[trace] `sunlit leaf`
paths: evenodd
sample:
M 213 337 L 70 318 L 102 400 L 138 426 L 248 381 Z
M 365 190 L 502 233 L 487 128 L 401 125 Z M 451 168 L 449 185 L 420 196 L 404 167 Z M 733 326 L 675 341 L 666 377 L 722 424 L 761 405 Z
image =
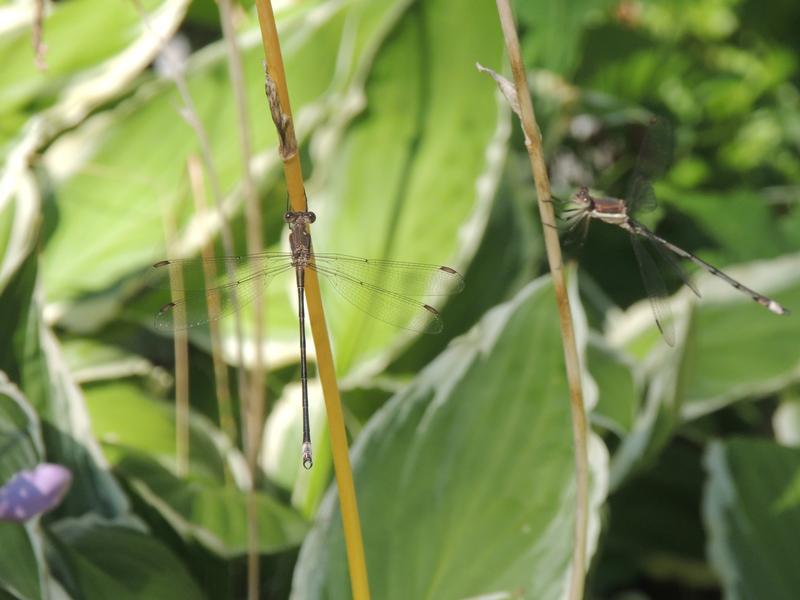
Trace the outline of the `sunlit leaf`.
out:
M 320 194 L 311 196 L 311 208 L 319 212 L 314 228 L 316 248 L 320 251 L 339 252 L 358 256 L 450 265 L 458 269 L 472 255 L 488 216 L 488 205 L 501 164 L 494 156 L 487 156 L 487 149 L 507 136 L 508 109 L 498 110 L 494 89 L 473 67 L 476 59 L 495 67 L 503 54 L 493 5 L 435 1 L 409 6 L 376 56 L 364 88 L 368 110 L 354 114 L 354 120 L 334 123 L 338 144 L 326 146 L 319 158 L 321 169 Z M 370 357 L 408 335 L 375 321 L 338 298 L 331 285 L 325 301 L 331 315 L 328 319 L 335 345 L 337 368 L 344 373 L 360 360 Z M 423 300 L 441 309 L 447 298 L 433 297 Z M 489 184 L 482 188 L 476 184 L 482 179 Z
M 65 105 L 49 117 L 63 126 L 82 118 L 88 110 L 117 93 L 151 62 L 164 40 L 169 38 L 180 23 L 188 3 L 184 0 L 148 0 L 116 6 L 101 0 L 80 0 L 46 7 L 42 33 L 44 68 L 38 68 L 32 41 L 32 6 L 15 5 L 3 7 L 0 18 L 6 27 L 0 40 L 0 61 L 4 66 L 0 78 L 0 110 L 7 124 L 10 119 L 19 127 L 32 113 L 45 114 L 46 109 L 61 102 Z M 89 39 L 93 43 L 75 43 L 76 38 Z M 4 133 L 12 128 L 3 127 Z
M 383 598 L 457 598 L 504 593 L 542 599 L 562 597 L 569 567 L 574 513 L 574 469 L 567 387 L 554 297 L 545 280 L 528 285 L 510 302 L 491 311 L 474 330 L 453 342 L 405 391 L 397 395 L 372 418 L 356 443 L 353 460 L 372 593 Z M 336 494 L 330 493 L 322 505 L 316 526 L 304 544 L 293 582 L 296 597 L 347 597 L 349 586 Z M 604 493 L 605 449 L 593 437 L 590 443 L 593 481 L 592 519 Z

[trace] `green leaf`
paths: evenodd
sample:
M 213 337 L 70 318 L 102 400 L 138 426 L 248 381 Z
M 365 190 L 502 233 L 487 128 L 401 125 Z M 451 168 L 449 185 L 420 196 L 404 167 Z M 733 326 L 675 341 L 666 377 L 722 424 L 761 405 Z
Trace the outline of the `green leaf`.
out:
M 770 394 L 797 380 L 800 350 L 795 341 L 800 332 L 800 324 L 791 316 L 775 315 L 709 274 L 697 279 L 696 284 L 704 297 L 696 301 L 685 288 L 671 300 L 677 330 L 682 332 L 682 338 L 675 348 L 669 349 L 658 336 L 647 301 L 630 308 L 622 319 L 612 324 L 612 330 L 642 357 L 642 369 L 649 382 L 645 404 L 633 428 L 614 457 L 612 471 L 612 488 L 616 487 L 631 471 L 653 461 L 681 424 L 739 400 Z M 800 306 L 800 258 L 790 256 L 768 262 L 756 263 L 749 268 L 733 268 L 726 270 L 733 277 L 767 293 L 777 289 L 775 297 L 786 306 Z
M 693 225 L 702 230 L 702 233 L 713 241 L 715 248 L 711 254 L 702 250 L 695 252 L 703 258 L 721 267 L 726 263 L 764 258 L 772 258 L 792 247 L 776 232 L 776 221 L 764 199 L 756 192 L 742 189 L 717 193 L 680 191 L 659 186 L 659 198 L 691 218 Z M 741 225 L 744 221 L 748 225 L 748 236 L 741 235 Z M 678 244 L 678 240 L 671 240 Z
M 4 289 L 8 282 L 33 251 L 38 240 L 41 216 L 41 200 L 38 189 L 20 164 L 18 155 L 9 159 L 1 176 L 5 177 L 14 182 L 14 189 L 7 189 L 0 193 L 0 261 L 0 290 Z
M 368 423 L 353 448 L 353 461 L 372 595 L 382 598 L 458 598 L 523 591 L 526 598 L 562 598 L 569 568 L 574 517 L 574 464 L 568 393 L 554 295 L 545 278 L 524 288 L 511 302 L 491 310 L 474 330 L 457 339 L 402 392 L 390 400 Z M 316 525 L 304 544 L 294 578 L 294 596 L 300 598 L 347 598 L 350 594 L 336 490 L 331 490 L 320 510 Z M 593 522 L 604 493 L 605 448 L 594 438 L 589 439 L 594 491 L 590 516 Z
M 4 373 L 0 372 L 0 486 L 7 482 L 19 471 L 33 468 L 42 460 L 44 449 L 37 416 L 25 398 L 16 386 L 8 381 Z M 22 524 L 0 521 L 0 547 L 4 549 L 0 554 L 0 589 L 13 594 L 15 598 L 37 599 L 42 597 L 42 589 L 45 585 L 43 562 L 39 560 L 41 553 L 40 530 L 37 519 L 31 523 Z
M 6 283 L 0 294 L 0 314 L 4 315 L 0 322 L 0 338 L 5 341 L 0 347 L 0 369 L 7 375 L 9 380 L 18 385 L 31 401 L 34 407 L 39 408 L 40 394 L 34 392 L 33 388 L 41 389 L 41 383 L 28 380 L 24 373 L 33 366 L 41 354 L 37 332 L 38 320 L 33 295 L 38 269 L 38 260 L 35 252 L 28 252 L 19 267 Z
M 686 80 L 691 73 L 691 55 L 675 52 L 672 47 L 654 45 L 637 31 L 606 25 L 605 27 L 589 30 L 583 41 L 583 48 L 591 48 L 591 52 L 585 52 L 576 79 L 588 90 L 605 92 L 611 97 L 641 103 L 655 100 L 662 88 L 661 83 L 666 80 L 672 84 L 669 88 L 674 94 L 687 85 Z M 690 114 L 697 111 L 692 93 L 688 98 L 680 97 L 680 107 Z
M 772 421 L 772 428 L 777 442 L 783 445 L 795 447 L 800 446 L 800 390 L 795 386 L 783 391 L 780 396 L 780 403 L 773 414 Z
M 716 583 L 715 577 L 705 558 L 705 537 L 701 520 L 701 487 L 704 480 L 701 464 L 701 449 L 679 440 L 662 450 L 654 467 L 630 480 L 609 498 L 600 563 L 594 566 L 596 578 L 592 586 L 596 596 L 613 596 L 611 590 L 635 587 L 644 573 L 655 579 L 685 582 L 686 587 L 713 587 Z
M 536 202 L 535 193 L 528 180 L 516 178 L 518 159 L 512 155 L 504 167 L 496 196 L 492 201 L 488 218 L 478 249 L 463 274 L 466 284 L 465 289 L 448 303 L 442 312 L 445 328 L 442 334 L 434 336 L 420 336 L 399 355 L 387 369 L 402 376 L 406 380 L 434 359 L 452 338 L 465 332 L 489 309 L 509 299 L 536 276 L 544 253 L 540 226 L 534 217 L 532 209 Z M 505 142 L 497 140 L 497 147 Z M 527 155 L 523 163 L 528 166 Z M 352 430 L 352 424 L 348 424 L 348 429 Z
M 63 353 L 70 370 L 80 383 L 111 379 L 122 379 L 128 377 L 151 375 L 154 379 L 157 368 L 147 359 L 118 343 L 122 339 L 130 342 L 131 330 L 121 327 L 110 332 L 106 329 L 104 338 L 94 337 L 66 336 L 61 340 Z
M 246 554 L 248 547 L 248 525 L 247 514 L 248 492 L 229 486 L 205 481 L 180 479 L 144 454 L 128 452 L 118 464 L 118 468 L 144 500 L 153 506 L 172 527 L 184 537 L 194 539 L 221 557 L 230 558 Z M 267 494 L 257 492 L 255 496 L 258 528 L 258 551 L 263 554 L 275 553 L 298 546 L 307 532 L 308 525 L 298 514 Z
M 621 435 L 629 432 L 633 425 L 639 402 L 639 386 L 634 376 L 633 367 L 629 359 L 591 338 L 587 348 L 586 363 L 598 387 L 598 403 L 592 411 L 591 417 L 594 422 Z
M 680 377 L 682 365 L 691 362 L 693 355 L 686 348 L 689 343 L 684 341 L 680 348 L 670 353 L 663 351 L 657 353 L 653 363 L 658 365 L 658 370 L 650 379 L 642 410 L 637 414 L 633 426 L 613 456 L 611 467 L 610 488 L 615 491 L 629 476 L 655 461 L 668 442 L 681 421 L 680 416 L 681 401 L 683 397 L 683 381 Z
M 103 445 L 106 455 L 112 463 L 118 463 L 132 450 L 143 452 L 165 464 L 175 466 L 176 454 L 175 405 L 153 399 L 133 378 L 115 380 L 93 383 L 85 386 L 86 403 L 91 417 L 94 434 Z M 230 444 L 212 425 L 199 415 L 191 413 L 189 421 L 189 467 L 194 476 L 218 482 L 226 481 L 227 455 L 233 454 Z
M 88 511 L 94 511 L 105 516 L 114 517 L 126 514 L 129 509 L 127 498 L 108 470 L 96 439 L 92 436 L 88 413 L 83 395 L 66 367 L 58 342 L 52 332 L 41 327 L 42 357 L 37 370 L 40 377 L 47 382 L 39 409 L 49 461 L 61 463 L 73 472 L 73 484 L 62 506 L 69 514 L 81 514 Z
M 755 396 L 764 396 L 800 379 L 800 346 L 795 342 L 800 336 L 800 321 L 795 314 L 784 316 L 774 315 L 723 283 L 714 281 L 709 276 L 698 283 L 705 297 L 699 302 L 693 327 L 695 331 L 695 356 L 683 375 L 686 379 L 686 396 L 683 402 L 682 413 L 686 418 L 694 418 L 740 399 Z M 726 271 L 732 276 L 757 290 L 770 294 L 790 310 L 800 308 L 800 257 L 788 256 L 774 261 L 755 263 L 749 268 L 736 268 Z
M 499 65 L 504 51 L 493 5 L 443 0 L 410 4 L 375 57 L 363 90 L 366 101 L 364 109 L 333 125 L 333 140 L 319 157 L 321 193 L 312 207 L 320 213 L 314 226 L 315 246 L 320 252 L 336 252 L 365 257 L 461 266 L 473 254 L 488 219 L 489 203 L 502 167 L 503 144 L 507 136 L 508 109 L 498 109 L 494 88 L 473 68 L 476 60 Z M 364 359 L 385 359 L 386 347 L 407 341 L 412 336 L 376 321 L 337 296 L 332 286 L 324 286 L 338 371 L 345 373 Z M 446 298 L 430 298 L 440 309 Z
M 780 229 L 783 233 L 784 237 L 789 240 L 793 247 L 800 247 L 800 206 L 794 206 L 784 220 L 780 224 Z
M 120 8 L 111 6 L 101 0 L 78 0 L 70 3 L 46 6 L 42 37 L 47 67 L 39 70 L 33 57 L 31 24 L 34 10 L 33 5 L 18 5 L 6 8 L 0 20 L 4 25 L 0 42 L 0 54 L 4 66 L 0 96 L 0 112 L 3 116 L 4 127 L 0 134 L 0 154 L 6 158 L 2 176 L 9 177 L 5 192 L 27 191 L 32 165 L 38 161 L 40 152 L 60 133 L 79 124 L 97 107 L 126 93 L 132 80 L 151 64 L 183 19 L 188 0 L 148 0 Z M 95 44 L 75 43 L 77 38 L 93 39 Z
M 38 414 L 48 461 L 60 463 L 71 470 L 75 478 L 63 506 L 68 511 L 79 513 L 95 510 L 110 516 L 117 516 L 127 511 L 127 501 L 122 491 L 102 464 L 102 453 L 91 435 L 82 395 L 65 363 L 57 340 L 51 331 L 41 324 L 39 305 L 34 294 L 39 255 L 31 253 L 0 294 L 0 311 L 5 316 L 0 322 L 0 335 L 11 343 L 0 345 L 0 367 L 18 387 Z
M 87 600 L 162 598 L 203 599 L 204 595 L 185 567 L 169 548 L 148 533 L 100 520 L 95 515 L 77 519 L 61 520 L 51 528 L 57 543 L 56 547 L 68 566 L 69 572 L 60 574 L 62 579 L 72 582 L 75 588 L 74 593 Z
M 796 534 L 800 527 L 800 449 L 782 447 L 768 440 L 750 439 L 732 439 L 713 443 L 708 449 L 705 462 L 709 478 L 705 489 L 704 516 L 709 533 L 709 552 L 711 560 L 721 579 L 725 596 L 731 600 L 765 598 L 773 600 L 790 600 L 795 598 L 800 587 L 800 576 L 795 559 L 800 551 L 800 542 Z
M 739 130 L 735 138 L 720 149 L 720 157 L 723 165 L 740 172 L 755 168 L 763 162 L 770 162 L 780 149 L 784 136 L 779 116 L 772 111 L 760 110 L 749 117 Z
M 53 174 L 59 221 L 44 251 L 44 272 L 49 300 L 67 300 L 107 288 L 165 256 L 162 220 L 171 209 L 185 216 L 191 203 L 185 178 L 187 156 L 200 153 L 194 132 L 177 114 L 182 104 L 170 79 L 144 78 L 135 95 L 117 107 L 87 120 L 74 132 L 61 137 L 45 154 L 45 163 Z M 331 10 L 293 13 L 280 24 L 287 73 L 304 74 L 290 79 L 290 90 L 301 143 L 312 128 L 326 113 L 326 92 L 338 90 L 359 65 L 354 58 L 352 65 L 337 63 L 343 28 L 357 24 L 353 33 L 360 43 L 369 43 L 380 24 L 380 13 L 391 8 L 371 2 L 348 3 Z M 234 192 L 227 204 L 235 210 L 241 199 L 235 186 L 242 175 L 237 141 L 234 100 L 228 78 L 224 42 L 217 42 L 192 56 L 185 75 L 200 119 L 208 133 L 223 193 Z M 268 119 L 263 87 L 263 48 L 254 30 L 241 38 L 248 108 L 255 156 L 259 159 L 258 175 L 274 174 L 279 164 L 273 123 Z M 279 230 L 283 209 L 264 212 L 270 231 Z M 201 239 L 194 235 L 185 250 L 196 252 Z M 85 235 L 87 229 L 95 233 L 89 240 Z
M 8 480 L 16 473 L 21 470 L 32 469 L 41 461 L 44 450 L 37 416 L 17 387 L 8 381 L 4 373 L 0 372 L 0 485 Z
M 331 477 L 332 459 L 322 389 L 318 378 L 308 381 L 309 415 L 313 446 L 313 469 L 308 471 L 302 467 L 301 458 L 302 423 L 301 398 L 301 385 L 297 383 L 284 386 L 280 397 L 274 400 L 264 428 L 262 440 L 263 450 L 260 463 L 270 481 L 292 492 L 292 506 L 308 519 L 313 518 Z M 348 432 L 352 434 L 352 427 L 347 422 Z
M 248 485 L 244 460 L 225 437 L 202 417 L 192 412 L 189 419 L 189 478 L 181 479 L 172 474 L 176 467 L 175 424 L 174 406 L 154 399 L 134 379 L 98 382 L 87 385 L 85 392 L 95 434 L 102 443 L 106 455 L 137 492 L 163 516 L 182 536 L 195 539 L 220 556 L 232 557 L 244 554 L 247 548 L 246 492 L 232 485 L 232 478 L 244 485 Z M 260 549 L 262 553 L 273 553 L 299 545 L 307 529 L 307 523 L 292 510 L 266 494 L 258 493 Z M 294 453 L 294 464 L 299 468 L 299 454 Z
M 12 598 L 26 600 L 36 600 L 43 598 L 42 591 L 44 584 L 43 562 L 39 560 L 40 552 L 37 548 L 40 542 L 35 539 L 36 534 L 29 525 L 25 524 L 0 521 L 0 546 L 4 549 L 0 554 L 0 596 L 5 591 L 12 594 Z
M 525 63 L 540 69 L 552 71 L 567 76 L 574 70 L 580 59 L 581 44 L 585 27 L 603 17 L 606 11 L 615 4 L 609 0 L 582 0 L 578 2 L 562 3 L 555 3 L 544 0 L 518 0 L 514 2 L 519 26 L 524 33 L 522 41 Z
M 794 307 L 800 305 L 800 256 L 790 255 L 777 259 L 738 266 L 725 267 L 725 272 L 735 279 L 774 298 L 790 311 L 789 315 L 776 315 L 719 279 L 702 271 L 693 282 L 703 296 L 698 299 L 685 287 L 669 300 L 677 330 L 684 328 L 696 347 L 697 356 L 682 375 L 687 379 L 687 403 L 685 410 L 687 416 L 695 416 L 749 394 L 767 393 L 796 378 L 795 370 L 800 353 L 792 342 L 797 322 L 792 313 Z M 642 301 L 628 309 L 624 314 L 612 316 L 608 331 L 613 346 L 623 346 L 636 357 L 652 366 L 654 355 L 661 355 L 666 348 L 657 332 L 649 303 Z M 693 319 L 689 327 L 687 316 L 690 311 Z
M 74 80 L 86 75 L 104 61 L 111 58 L 136 41 L 149 42 L 150 61 L 157 46 L 155 35 L 147 31 L 136 5 L 115 6 L 100 0 L 80 0 L 52 6 L 43 24 L 43 41 L 47 47 L 46 56 L 47 70 L 37 70 L 31 39 L 33 34 L 28 24 L 5 32 L 0 43 L 0 60 L 4 65 L 0 80 L 0 112 L 10 112 L 22 110 L 31 105 L 40 110 L 65 90 Z M 146 0 L 141 3 L 141 9 L 158 17 L 159 12 L 164 13 L 171 3 L 163 0 Z M 93 39 L 93 44 L 78 44 L 75 39 Z M 147 59 L 143 48 L 139 47 L 140 61 Z M 183 12 L 179 10 L 173 21 L 174 28 Z M 140 68 L 148 66 L 146 61 Z

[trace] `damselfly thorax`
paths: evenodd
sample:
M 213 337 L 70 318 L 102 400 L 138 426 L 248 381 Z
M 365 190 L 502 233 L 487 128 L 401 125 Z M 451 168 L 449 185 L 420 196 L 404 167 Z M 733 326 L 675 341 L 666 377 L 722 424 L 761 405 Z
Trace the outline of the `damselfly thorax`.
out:
M 623 199 L 611 197 L 593 197 L 587 187 L 581 187 L 566 206 L 562 214 L 570 229 L 589 219 L 597 219 L 612 224 L 623 226 L 628 220 L 627 206 Z
M 290 229 L 290 234 L 289 239 L 292 256 L 292 267 L 305 269 L 308 265 L 311 257 L 311 236 L 308 230 L 308 225 L 315 222 L 316 218 L 315 212 L 307 211 L 290 211 L 285 213 L 284 220 L 288 225 Z

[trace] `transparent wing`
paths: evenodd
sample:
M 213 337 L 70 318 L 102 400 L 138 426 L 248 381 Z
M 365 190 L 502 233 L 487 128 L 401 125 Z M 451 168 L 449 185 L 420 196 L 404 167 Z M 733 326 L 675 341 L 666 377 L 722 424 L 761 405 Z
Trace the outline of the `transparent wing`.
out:
M 314 260 L 320 271 L 331 277 L 342 277 L 350 281 L 354 280 L 372 286 L 372 288 L 395 293 L 402 296 L 412 297 L 419 296 L 436 296 L 454 294 L 464 290 L 464 278 L 450 267 L 428 264 L 376 259 L 367 259 L 338 254 L 324 254 L 314 253 Z
M 652 181 L 659 179 L 664 175 L 672 162 L 674 153 L 674 139 L 672 126 L 668 120 L 662 117 L 654 117 L 648 123 L 627 191 L 626 200 L 628 204 L 629 212 L 644 212 L 656 208 L 657 200 L 652 185 Z
M 666 343 L 670 346 L 674 346 L 675 338 L 671 309 L 666 301 L 667 291 L 658 266 L 655 260 L 645 247 L 641 239 L 635 234 L 631 234 L 631 240 L 640 270 L 644 285 L 654 316 L 657 325 Z M 649 242 L 653 243 L 648 237 Z
M 190 328 L 219 319 L 250 303 L 259 287 L 266 287 L 277 274 L 292 270 L 291 255 L 277 254 L 266 258 L 254 265 L 247 257 L 227 257 L 215 259 L 192 259 L 163 261 L 153 266 L 157 274 L 153 279 L 161 287 L 170 288 L 169 282 L 182 280 L 186 283 L 173 287 L 173 299 L 162 307 L 155 316 L 154 324 L 157 329 L 172 331 Z M 203 284 L 206 273 L 212 281 L 216 275 L 224 277 L 226 266 L 237 266 L 235 281 L 206 289 Z
M 668 251 L 658 240 L 654 238 L 649 230 L 636 222 L 636 228 L 642 235 L 650 240 L 650 246 L 663 262 L 669 264 L 678 275 L 683 282 L 698 298 L 703 297 L 688 275 L 680 263 L 675 257 L 672 252 Z
M 251 255 L 229 256 L 210 258 L 197 258 L 166 260 L 154 264 L 148 281 L 149 287 L 164 289 L 178 289 L 182 291 L 205 291 L 207 280 L 225 283 L 225 279 L 229 270 L 234 273 L 237 281 L 245 281 L 265 271 L 269 272 L 276 268 L 291 265 L 292 257 L 291 253 L 283 252 L 270 252 Z M 179 288 L 175 288 L 171 282 L 175 281 L 175 275 L 179 275 L 183 282 Z
M 640 174 L 634 173 L 627 191 L 626 196 L 627 203 L 630 214 L 636 213 L 640 214 L 654 210 L 657 206 L 658 202 L 650 179 Z
M 340 270 L 334 270 L 323 261 L 317 260 L 315 264 L 309 266 L 323 276 L 342 297 L 357 308 L 374 318 L 402 329 L 431 334 L 439 333 L 444 326 L 437 310 L 433 307 L 412 298 L 347 274 Z
M 309 266 L 325 277 L 342 297 L 361 310 L 377 319 L 398 327 L 426 333 L 437 333 L 443 328 L 437 309 L 418 300 L 413 297 L 448 295 L 460 292 L 464 286 L 463 277 L 453 269 L 443 266 L 375 259 L 366 259 L 336 254 L 316 254 Z M 268 285 L 274 276 L 293 268 L 291 253 L 264 253 L 256 255 L 204 259 L 200 258 L 163 261 L 154 265 L 154 276 L 150 285 L 173 290 L 176 298 L 163 306 L 155 317 L 155 326 L 160 329 L 173 330 L 197 326 L 230 314 L 251 301 L 258 287 Z M 230 267 L 236 272 L 236 280 L 205 290 L 204 279 L 223 277 Z M 185 283 L 169 285 L 180 275 Z

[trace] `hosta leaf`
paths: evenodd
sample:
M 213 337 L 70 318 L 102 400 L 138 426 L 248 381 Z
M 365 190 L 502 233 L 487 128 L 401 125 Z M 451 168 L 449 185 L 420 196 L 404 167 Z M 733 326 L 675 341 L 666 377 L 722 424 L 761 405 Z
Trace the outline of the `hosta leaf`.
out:
M 516 594 L 539 599 L 562 598 L 569 568 L 574 518 L 574 467 L 568 395 L 555 301 L 551 288 L 543 278 L 524 288 L 512 301 L 489 312 L 476 328 L 452 343 L 405 391 L 395 396 L 371 419 L 356 442 L 353 459 L 372 594 L 382 598 L 463 598 L 491 594 Z M 294 598 L 348 598 L 350 594 L 337 498 L 333 492 L 324 501 L 314 529 L 304 545 L 294 579 Z M 589 445 L 594 485 L 592 504 L 593 537 L 596 533 L 596 510 L 605 490 L 605 448 L 593 437 Z

